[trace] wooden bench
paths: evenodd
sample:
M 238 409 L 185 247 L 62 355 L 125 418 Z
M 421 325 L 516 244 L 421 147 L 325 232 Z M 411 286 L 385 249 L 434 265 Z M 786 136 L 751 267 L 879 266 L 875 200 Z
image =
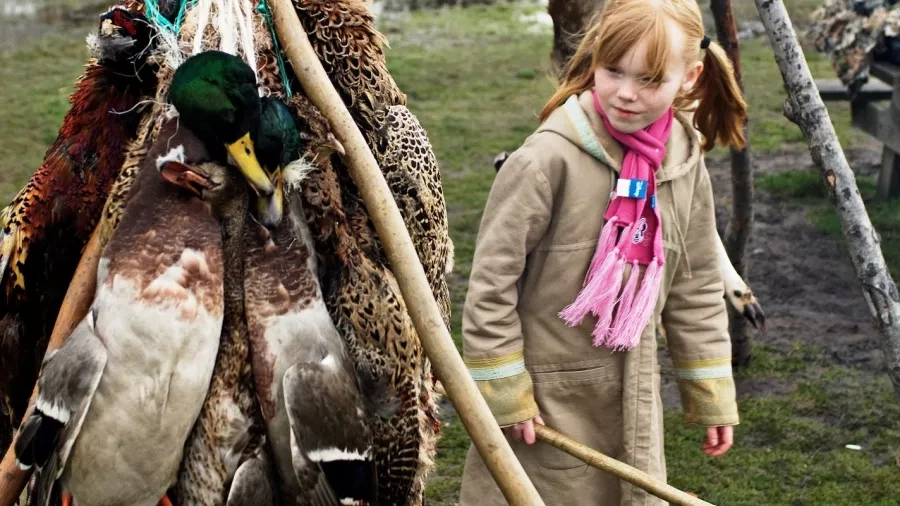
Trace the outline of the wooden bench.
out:
M 877 195 L 884 199 L 900 197 L 900 67 L 886 62 L 873 62 L 870 69 L 870 79 L 852 100 L 845 86 L 837 79 L 823 79 L 814 81 L 823 101 L 851 101 L 851 124 L 877 139 L 883 144 L 882 165 L 878 180 Z M 891 101 L 887 104 L 879 104 L 883 101 Z

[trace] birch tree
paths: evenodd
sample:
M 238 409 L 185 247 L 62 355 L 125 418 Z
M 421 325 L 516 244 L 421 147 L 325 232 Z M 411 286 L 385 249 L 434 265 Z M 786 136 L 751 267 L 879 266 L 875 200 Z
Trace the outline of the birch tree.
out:
M 880 239 L 869 218 L 854 177 L 839 142 L 825 105 L 819 95 L 794 29 L 783 2 L 779 0 L 754 0 L 772 47 L 785 84 L 788 96 L 784 106 L 785 116 L 799 126 L 808 143 L 813 160 L 821 172 L 823 180 L 840 221 L 850 257 L 873 321 L 881 335 L 889 375 L 896 393 L 900 398 L 900 298 L 896 285 L 889 272 L 880 247 Z

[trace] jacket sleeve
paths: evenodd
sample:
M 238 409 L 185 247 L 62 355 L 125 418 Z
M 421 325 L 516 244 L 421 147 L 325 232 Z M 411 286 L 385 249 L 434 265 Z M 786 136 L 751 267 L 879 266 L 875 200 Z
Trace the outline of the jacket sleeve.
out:
M 550 220 L 552 201 L 550 186 L 544 174 L 525 156 L 518 152 L 510 156 L 499 171 L 489 194 L 479 229 L 463 315 L 463 358 L 473 378 L 499 424 L 504 427 L 530 419 L 538 414 L 531 378 L 525 368 L 522 331 L 517 307 L 519 282 L 525 268 L 527 256 L 544 235 Z
M 734 382 L 731 365 L 731 343 L 728 327 L 728 316 L 724 298 L 724 288 L 715 241 L 720 240 L 716 229 L 713 194 L 709 176 L 705 163 L 701 161 L 693 198 L 688 227 L 685 234 L 685 256 L 677 267 L 672 285 L 662 313 L 662 318 L 680 392 L 686 422 L 707 426 L 735 425 L 739 423 Z

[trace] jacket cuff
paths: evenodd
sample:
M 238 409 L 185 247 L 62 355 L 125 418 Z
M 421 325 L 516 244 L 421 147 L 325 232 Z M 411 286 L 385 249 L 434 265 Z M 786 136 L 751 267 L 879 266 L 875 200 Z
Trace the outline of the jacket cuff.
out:
M 502 427 L 516 424 L 533 418 L 540 413 L 534 398 L 532 379 L 525 369 L 523 352 L 519 351 L 513 354 L 489 359 L 465 360 L 466 365 L 481 394 L 487 403 L 498 424 Z
M 709 426 L 737 425 L 739 421 L 736 399 L 736 392 L 731 367 L 731 357 L 685 361 L 675 361 L 675 371 L 678 382 L 684 414 L 685 423 Z

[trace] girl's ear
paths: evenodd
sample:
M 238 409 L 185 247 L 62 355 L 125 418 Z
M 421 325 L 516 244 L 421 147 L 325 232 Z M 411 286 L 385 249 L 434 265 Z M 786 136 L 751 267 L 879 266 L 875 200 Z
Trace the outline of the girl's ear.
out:
M 681 88 L 682 93 L 687 93 L 692 90 L 704 69 L 704 65 L 701 61 L 697 61 L 687 68 Z

